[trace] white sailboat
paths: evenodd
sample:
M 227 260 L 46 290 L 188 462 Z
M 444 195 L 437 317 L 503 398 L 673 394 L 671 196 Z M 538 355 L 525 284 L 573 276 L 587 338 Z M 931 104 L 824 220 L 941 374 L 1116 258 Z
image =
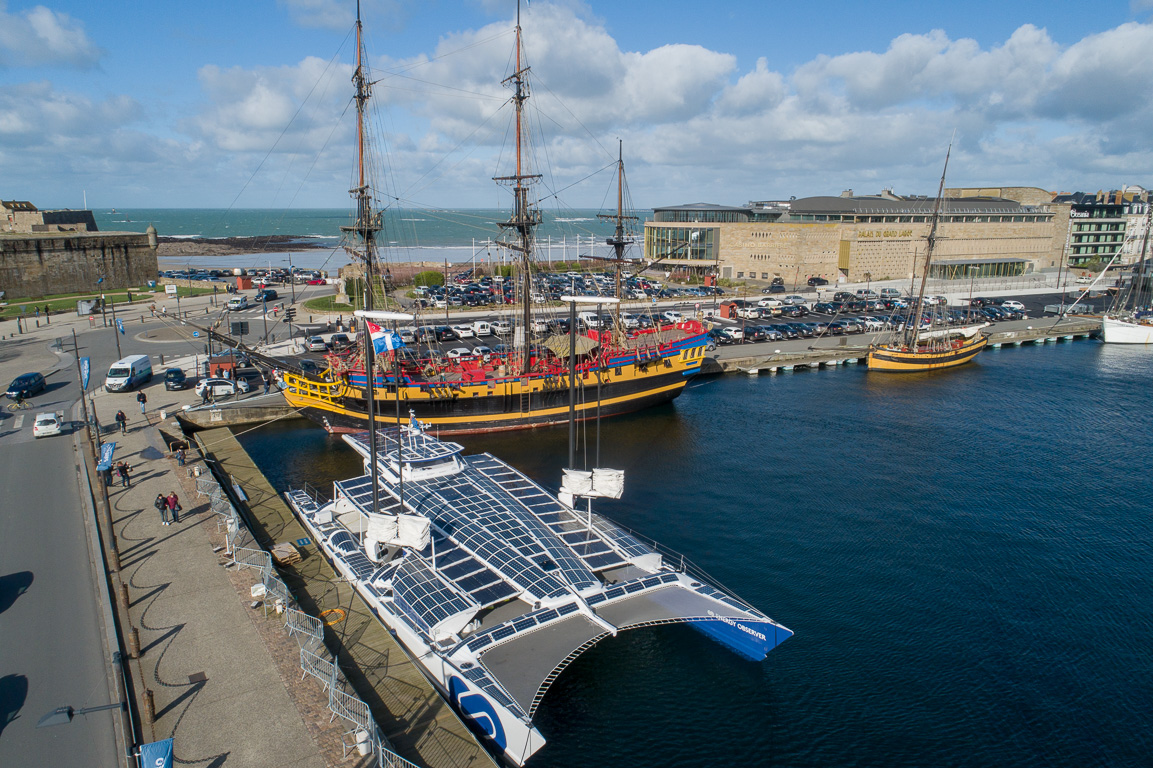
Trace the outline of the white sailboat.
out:
M 1131 270 L 1128 281 L 1123 284 L 1117 294 L 1113 307 L 1102 316 L 1101 338 L 1106 344 L 1153 345 L 1153 310 L 1150 306 L 1150 294 L 1146 269 L 1148 261 L 1149 230 L 1153 214 L 1153 203 L 1147 204 L 1146 219 L 1139 266 L 1135 271 Z

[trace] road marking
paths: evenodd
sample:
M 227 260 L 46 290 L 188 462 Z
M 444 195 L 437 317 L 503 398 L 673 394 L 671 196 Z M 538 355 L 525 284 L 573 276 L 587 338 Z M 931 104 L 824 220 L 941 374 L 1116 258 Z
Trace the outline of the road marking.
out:
M 22 414 L 15 416 L 14 429 L 18 430 L 22 429 L 25 418 L 26 417 Z

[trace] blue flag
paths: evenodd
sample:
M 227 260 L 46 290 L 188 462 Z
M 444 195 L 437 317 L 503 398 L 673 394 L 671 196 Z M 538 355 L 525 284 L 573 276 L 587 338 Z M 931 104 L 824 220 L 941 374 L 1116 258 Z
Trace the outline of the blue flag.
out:
M 173 739 L 169 738 L 156 742 L 141 744 L 139 755 L 139 768 L 171 768 L 173 761 Z
M 80 366 L 82 382 L 82 389 L 86 391 L 88 387 L 90 375 L 90 358 L 86 356 L 80 359 Z
M 124 335 L 125 332 L 122 320 L 118 318 L 116 321 L 117 328 L 120 334 Z
M 98 471 L 105 471 L 111 468 L 111 463 L 116 446 L 116 442 L 104 442 L 101 447 L 99 462 L 96 467 Z

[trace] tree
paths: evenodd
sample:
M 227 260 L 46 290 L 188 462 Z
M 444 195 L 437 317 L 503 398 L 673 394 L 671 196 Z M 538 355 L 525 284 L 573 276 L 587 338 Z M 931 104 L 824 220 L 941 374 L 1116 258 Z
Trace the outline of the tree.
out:
M 443 285 L 445 281 L 444 274 L 439 271 L 424 271 L 415 275 L 412 282 L 417 286 L 424 286 Z

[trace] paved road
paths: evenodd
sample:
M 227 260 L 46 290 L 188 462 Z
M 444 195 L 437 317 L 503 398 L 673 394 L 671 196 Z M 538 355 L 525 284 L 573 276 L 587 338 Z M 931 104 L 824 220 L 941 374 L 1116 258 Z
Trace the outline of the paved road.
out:
M 109 672 L 77 482 L 73 444 L 67 434 L 39 440 L 8 439 L 0 443 L 0 485 L 5 495 L 0 521 L 0 657 L 0 766 L 102 766 L 118 764 L 111 712 L 77 716 L 71 724 L 36 730 L 37 719 L 59 706 L 88 707 L 111 703 Z M 31 436 L 30 417 L 18 437 Z

